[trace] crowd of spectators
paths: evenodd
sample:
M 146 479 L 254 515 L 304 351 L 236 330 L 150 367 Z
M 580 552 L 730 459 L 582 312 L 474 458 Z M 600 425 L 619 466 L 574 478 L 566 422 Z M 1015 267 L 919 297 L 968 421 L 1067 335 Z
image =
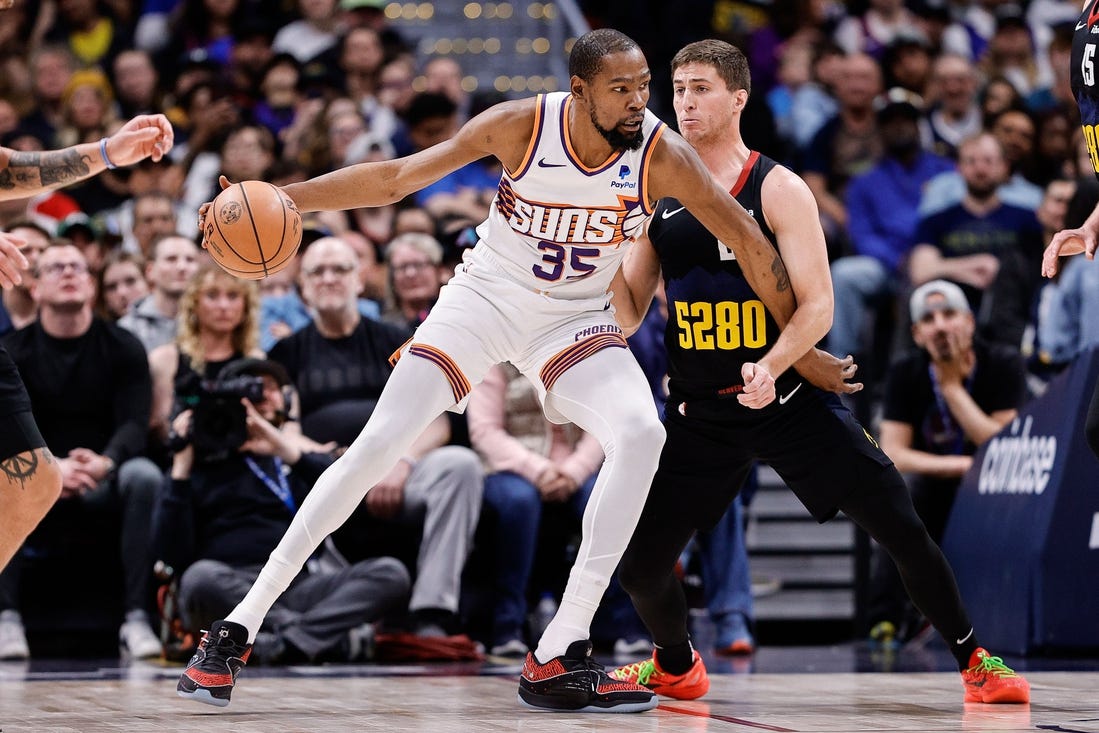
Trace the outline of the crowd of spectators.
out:
M 182 621 L 195 629 L 235 603 L 235 596 L 212 597 L 213 578 L 249 579 L 328 460 L 355 438 L 388 376 L 388 357 L 424 318 L 494 197 L 498 172 L 477 162 L 394 206 L 306 215 L 303 253 L 290 269 L 257 285 L 223 276 L 196 245 L 197 208 L 217 194 L 219 176 L 285 184 L 352 164 L 412 153 L 447 137 L 500 94 L 462 86 L 475 57 L 421 57 L 414 42 L 387 25 L 385 0 L 17 0 L 0 18 L 0 145 L 25 152 L 98 141 L 136 113 L 164 112 L 176 128 L 171 156 L 103 174 L 63 190 L 0 205 L 0 227 L 29 241 L 23 285 L 3 292 L 0 332 L 23 372 L 39 423 L 67 478 L 56 512 L 94 517 L 110 504 L 121 520 L 78 524 L 119 573 L 120 644 L 136 657 L 157 654 L 153 562 L 170 568 L 184 595 Z M 836 318 L 827 348 L 857 356 L 867 388 L 856 408 L 876 427 L 881 397 L 905 391 L 884 378 L 889 362 L 907 357 L 915 379 L 936 363 L 933 345 L 961 327 L 966 350 L 995 351 L 1028 387 L 987 397 L 998 423 L 1084 350 L 1097 344 L 1095 269 L 1073 262 L 1051 283 L 1038 278 L 1041 253 L 1053 231 L 1080 224 L 1095 202 L 1099 151 L 1081 134 L 1069 84 L 1069 55 L 1077 0 L 863 0 L 736 0 L 689 4 L 673 34 L 642 26 L 633 3 L 581 3 L 594 23 L 613 24 L 640 40 L 654 68 L 653 107 L 665 117 L 667 43 L 720 35 L 746 49 L 755 79 L 744 131 L 746 142 L 801 174 L 816 197 L 826 231 L 836 293 Z M 502 653 L 522 653 L 533 639 L 524 616 L 541 595 L 561 591 L 536 570 L 546 561 L 565 569 L 567 547 L 547 547 L 538 525 L 543 504 L 575 505 L 556 514 L 571 530 L 601 461 L 600 448 L 573 426 L 550 426 L 508 408 L 525 400 L 511 373 L 502 370 L 475 393 L 471 430 L 459 415 L 434 424 L 325 549 L 324 564 L 263 631 L 267 659 L 362 658 L 363 625 L 384 619 L 429 637 L 468 631 Z M 973 432 L 929 391 L 928 404 L 886 405 L 887 453 L 916 472 L 944 478 L 938 463 L 912 459 L 913 448 L 943 457 L 971 455 L 988 430 Z M 34 582 L 65 584 L 64 565 L 41 560 L 73 551 L 70 523 L 46 522 L 0 579 L 0 658 L 28 656 L 27 571 L 62 574 Z M 195 443 L 195 426 L 229 376 L 266 379 L 246 412 L 223 410 L 213 417 L 241 423 L 219 446 Z M 481 518 L 490 561 L 480 622 L 467 614 L 462 572 Z M 212 500 L 241 502 L 237 536 L 195 536 L 192 517 Z M 950 281 L 948 319 L 926 315 L 943 309 L 908 303 L 913 290 L 931 281 Z M 401 568 L 367 537 L 393 538 Z M 972 373 L 950 373 L 951 386 L 972 390 Z M 351 579 L 342 595 L 331 592 L 332 578 Z M 952 478 L 968 463 L 947 460 Z

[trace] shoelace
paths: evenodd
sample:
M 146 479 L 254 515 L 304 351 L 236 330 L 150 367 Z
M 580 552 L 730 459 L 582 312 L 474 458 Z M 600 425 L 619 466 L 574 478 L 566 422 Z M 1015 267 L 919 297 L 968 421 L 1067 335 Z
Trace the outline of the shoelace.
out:
M 654 662 L 651 658 L 620 668 L 625 672 L 627 677 L 632 676 L 636 674 L 637 679 L 636 683 L 640 685 L 646 685 L 656 670 Z
M 1005 665 L 1002 658 L 990 655 L 981 657 L 981 663 L 976 667 L 976 671 L 994 674 L 1000 677 L 1012 677 L 1017 676 L 1014 670 Z

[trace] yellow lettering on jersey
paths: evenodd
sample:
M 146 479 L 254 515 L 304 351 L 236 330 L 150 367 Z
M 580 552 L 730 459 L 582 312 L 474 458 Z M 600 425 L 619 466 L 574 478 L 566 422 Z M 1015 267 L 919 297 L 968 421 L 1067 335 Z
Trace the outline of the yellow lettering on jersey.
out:
M 757 299 L 743 302 L 724 301 L 716 303 L 705 301 L 688 302 L 675 300 L 671 306 L 678 331 L 678 342 L 680 347 L 687 350 L 731 350 L 743 347 L 757 349 L 767 346 L 766 321 L 766 311 L 763 303 Z
M 1099 146 L 1097 146 L 1097 140 L 1096 129 L 1094 125 L 1083 125 L 1082 128 L 1084 137 L 1091 161 L 1095 172 L 1099 173 Z

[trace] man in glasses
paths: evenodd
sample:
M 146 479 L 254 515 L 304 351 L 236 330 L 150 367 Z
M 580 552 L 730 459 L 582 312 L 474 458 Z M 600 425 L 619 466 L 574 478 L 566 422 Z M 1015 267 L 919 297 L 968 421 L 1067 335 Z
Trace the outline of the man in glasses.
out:
M 66 240 L 56 240 L 38 256 L 33 293 L 39 312 L 36 322 L 7 336 L 4 344 L 21 373 L 43 441 L 51 447 L 50 465 L 59 470 L 62 487 L 58 506 L 64 505 L 63 516 L 79 516 L 81 535 L 92 539 L 96 547 L 115 548 L 122 567 L 125 619 L 119 631 L 120 643 L 133 658 L 160 656 L 160 640 L 153 634 L 145 610 L 151 597 L 151 528 L 153 503 L 162 478 L 159 468 L 145 456 L 152 388 L 145 348 L 131 333 L 94 315 L 95 283 L 82 250 Z M 29 553 L 17 553 L 0 576 L 0 631 L 8 648 L 0 649 L 8 657 L 27 656 L 20 615 L 20 577 L 29 567 Z M 39 555 L 60 556 L 74 539 L 53 523 L 35 533 L 34 546 Z M 65 580 L 35 566 L 37 584 L 61 583 Z M 12 461 L 11 466 L 28 466 Z

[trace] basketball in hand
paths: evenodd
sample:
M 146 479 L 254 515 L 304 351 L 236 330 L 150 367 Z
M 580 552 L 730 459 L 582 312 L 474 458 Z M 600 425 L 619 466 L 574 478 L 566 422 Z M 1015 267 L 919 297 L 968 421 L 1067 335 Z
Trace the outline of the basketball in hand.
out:
M 241 279 L 258 280 L 280 271 L 289 264 L 299 248 L 302 236 L 302 224 L 300 215 L 293 201 L 274 185 L 259 180 L 248 180 L 233 184 L 222 190 L 214 200 L 205 218 L 205 240 L 207 249 L 214 259 L 224 270 Z

